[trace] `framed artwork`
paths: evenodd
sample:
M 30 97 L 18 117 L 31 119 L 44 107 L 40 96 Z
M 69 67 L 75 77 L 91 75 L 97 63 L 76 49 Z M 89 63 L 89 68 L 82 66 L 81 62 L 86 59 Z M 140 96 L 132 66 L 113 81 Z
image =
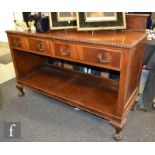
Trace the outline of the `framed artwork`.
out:
M 75 21 L 76 19 L 76 12 L 58 12 L 57 15 L 58 21 Z
M 77 26 L 78 30 L 102 30 L 107 29 L 105 30 L 111 29 L 125 29 L 126 27 L 126 22 L 125 13 L 119 12 L 78 12 L 77 15 Z
M 116 12 L 86 12 L 85 14 L 85 18 L 86 22 L 94 22 L 109 21 L 116 21 L 117 20 L 117 16 Z
M 50 25 L 50 29 L 53 30 L 60 29 L 64 29 L 77 28 L 76 15 L 76 13 L 74 12 L 50 12 L 49 15 Z

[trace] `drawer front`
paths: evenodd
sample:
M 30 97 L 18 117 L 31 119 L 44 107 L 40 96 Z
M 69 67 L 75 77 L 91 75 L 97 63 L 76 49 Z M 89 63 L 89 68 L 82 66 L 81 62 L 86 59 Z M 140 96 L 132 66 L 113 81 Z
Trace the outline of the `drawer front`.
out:
M 68 44 L 60 43 L 54 43 L 55 55 L 55 56 L 67 58 L 72 58 L 73 46 Z
M 27 49 L 27 43 L 25 38 L 16 36 L 9 36 L 10 42 L 12 47 L 18 49 Z
M 85 61 L 99 66 L 104 66 L 102 67 L 106 66 L 111 68 L 115 68 L 120 69 L 120 68 L 121 52 L 112 50 L 103 49 L 99 49 L 87 47 L 83 47 L 84 59 Z
M 56 42 L 54 44 L 55 56 L 59 57 L 64 58 L 75 60 L 83 60 L 83 49 L 82 47 L 78 45 L 64 43 Z
M 121 52 L 119 51 L 103 49 L 93 48 L 90 47 L 73 44 L 62 43 L 60 42 L 55 42 L 54 45 L 55 56 L 57 57 L 69 59 L 82 62 L 98 66 L 103 67 L 111 68 L 119 70 L 120 68 Z
M 33 38 L 35 39 L 32 38 L 33 39 L 29 38 L 31 39 L 28 39 L 29 45 L 29 50 L 31 50 L 35 52 L 40 53 L 46 54 L 50 53 L 50 50 L 49 45 L 47 40 L 43 40 L 37 39 Z

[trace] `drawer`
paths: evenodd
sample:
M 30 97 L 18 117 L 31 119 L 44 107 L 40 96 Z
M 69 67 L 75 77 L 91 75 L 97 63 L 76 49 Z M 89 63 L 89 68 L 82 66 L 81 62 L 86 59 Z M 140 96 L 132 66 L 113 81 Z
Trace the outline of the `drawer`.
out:
M 69 44 L 59 43 L 54 43 L 55 55 L 55 56 L 68 58 L 72 58 L 72 57 L 71 54 L 72 56 L 73 46 Z
M 10 41 L 11 45 L 13 48 L 22 49 L 27 49 L 27 43 L 25 38 L 16 36 L 9 36 Z
M 106 66 L 110 68 L 115 68 L 120 69 L 120 68 L 121 52 L 119 51 L 104 49 L 99 49 L 87 47 L 83 47 L 84 59 L 85 63 L 86 62 L 92 63 L 92 65 L 94 64 L 102 67 Z
M 54 44 L 55 56 L 59 57 L 64 58 L 75 60 L 83 60 L 83 48 L 81 46 L 72 44 L 63 43 L 59 42 L 55 42 Z
M 50 46 L 48 41 L 46 40 L 42 40 L 33 38 L 29 38 L 28 40 L 29 46 L 29 50 L 39 53 L 48 54 L 50 54 L 50 50 L 49 46 Z

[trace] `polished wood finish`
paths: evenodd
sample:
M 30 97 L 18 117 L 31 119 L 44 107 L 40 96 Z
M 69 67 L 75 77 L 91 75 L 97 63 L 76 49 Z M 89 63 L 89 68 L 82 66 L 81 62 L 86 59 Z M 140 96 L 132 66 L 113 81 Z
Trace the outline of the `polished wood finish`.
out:
M 23 90 L 23 85 L 22 85 L 18 83 L 17 83 L 16 87 L 19 91 L 18 95 L 19 97 L 23 97 L 25 94 Z
M 145 30 L 146 29 L 147 19 L 149 16 L 149 14 L 126 14 L 126 18 L 127 28 L 129 30 L 139 30 L 137 31 L 141 30 Z
M 17 83 L 17 88 L 20 92 L 19 96 L 24 96 L 23 87 L 25 86 L 40 93 L 44 94 L 96 115 L 106 118 L 116 130 L 116 134 L 114 138 L 117 140 L 122 140 L 122 130 L 125 124 L 127 114 L 134 104 L 138 93 L 138 86 L 140 78 L 140 75 L 145 47 L 146 35 L 144 31 L 139 32 L 123 31 L 105 31 L 96 32 L 92 35 L 90 32 L 62 31 L 55 31 L 47 33 L 37 33 L 25 32 L 7 31 L 11 52 L 16 73 Z M 55 58 L 71 62 L 94 66 L 98 68 L 104 68 L 116 71 L 120 74 L 119 80 L 113 80 L 86 74 L 75 71 L 54 66 L 48 63 L 48 58 Z
M 13 48 L 23 49 L 27 49 L 26 42 L 25 44 L 25 39 L 22 37 L 14 36 L 10 36 L 10 43 Z
M 116 68 L 117 71 L 118 69 L 119 71 L 120 67 L 121 51 L 112 50 L 100 49 L 99 48 L 97 49 L 95 48 L 85 47 L 83 48 L 84 52 L 84 61 L 89 61 L 91 63 L 101 66 L 103 65 L 104 67 L 106 64 L 107 68 Z
M 90 109 L 91 110 L 96 114 L 101 115 L 99 116 L 105 115 L 105 117 L 112 117 L 112 115 L 114 115 L 116 103 L 117 103 L 118 90 L 118 86 L 117 82 L 106 79 L 104 81 L 103 79 L 90 76 L 81 73 L 73 72 L 63 69 L 63 70 L 59 68 L 55 68 L 52 66 L 45 65 L 33 71 L 28 77 L 21 79 L 20 80 L 20 84 L 22 84 L 38 91 L 38 92 L 42 92 L 43 89 L 45 94 L 46 94 L 62 101 L 64 101 L 79 108 L 86 110 L 86 111 Z M 46 82 L 43 80 L 42 79 L 46 79 Z

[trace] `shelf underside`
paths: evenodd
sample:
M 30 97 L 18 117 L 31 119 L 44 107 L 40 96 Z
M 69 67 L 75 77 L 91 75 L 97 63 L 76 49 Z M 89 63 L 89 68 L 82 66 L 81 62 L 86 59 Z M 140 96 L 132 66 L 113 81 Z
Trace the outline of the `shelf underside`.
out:
M 39 92 L 60 100 L 77 107 L 82 108 L 82 109 L 104 117 L 105 115 L 105 118 L 112 117 L 115 113 L 118 95 L 118 82 L 113 81 L 108 79 L 103 79 L 93 76 L 86 75 L 82 73 L 78 73 L 73 71 L 71 71 L 64 69 L 59 69 L 54 67 L 48 66 L 42 66 L 27 76 L 19 80 L 22 83 L 26 86 L 27 86 Z

